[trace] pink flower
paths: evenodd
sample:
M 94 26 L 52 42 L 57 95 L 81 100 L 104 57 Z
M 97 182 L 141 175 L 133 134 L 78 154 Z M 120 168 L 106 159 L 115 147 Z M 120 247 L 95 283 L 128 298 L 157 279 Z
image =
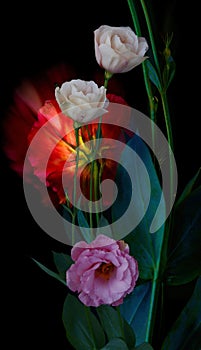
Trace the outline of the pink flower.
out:
M 95 240 L 88 244 L 84 241 L 80 241 L 74 245 L 71 252 L 71 256 L 74 262 L 66 273 L 66 278 L 67 286 L 74 292 L 79 292 L 79 300 L 87 306 L 99 306 L 102 304 L 108 304 L 114 306 L 120 305 L 126 295 L 132 292 L 136 284 L 139 274 L 137 261 L 129 254 L 129 246 L 123 241 L 117 241 L 101 234 Z

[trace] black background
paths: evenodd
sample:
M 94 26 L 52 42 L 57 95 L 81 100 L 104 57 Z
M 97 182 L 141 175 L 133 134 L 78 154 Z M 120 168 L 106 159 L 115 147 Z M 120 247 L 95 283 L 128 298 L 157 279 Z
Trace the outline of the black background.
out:
M 66 340 L 61 318 L 62 308 L 66 293 L 65 287 L 47 275 L 34 264 L 31 258 L 33 257 L 52 267 L 51 250 L 69 252 L 69 248 L 54 240 L 43 232 L 34 221 L 26 205 L 24 198 L 21 179 L 13 172 L 9 168 L 7 161 L 2 153 L 1 170 L 1 207 L 2 217 L 1 235 L 2 239 L 1 250 L 2 261 L 1 288 L 5 292 L 2 301 L 3 316 L 2 320 L 5 326 L 6 348 L 12 345 L 27 348 L 40 346 L 46 348 L 70 349 Z M 72 64 L 77 74 L 77 78 L 88 80 L 92 79 L 95 73 L 100 71 L 94 57 L 93 31 L 101 25 L 106 24 L 114 26 L 129 26 L 133 28 L 131 15 L 126 1 L 103 0 L 98 2 L 81 1 L 48 3 L 35 1 L 24 3 L 18 2 L 13 5 L 6 3 L 1 11 L 1 26 L 0 30 L 1 40 L 0 90 L 1 94 L 1 121 L 5 116 L 6 110 L 12 100 L 12 93 L 24 77 L 28 77 L 62 61 Z M 168 91 L 175 144 L 175 156 L 178 169 L 179 183 L 178 192 L 181 192 L 184 186 L 197 171 L 200 165 L 199 110 L 199 97 L 197 91 L 199 68 L 198 50 L 199 46 L 196 40 L 196 9 L 192 8 L 181 6 L 173 0 L 167 1 L 153 0 L 152 5 L 152 19 L 157 39 L 157 44 L 162 48 L 162 35 L 167 32 L 174 33 L 172 43 L 172 54 L 176 63 L 176 75 Z M 140 66 L 130 72 L 123 74 L 119 74 L 116 78 L 123 87 L 127 101 L 132 107 L 147 113 L 147 103 L 141 67 Z M 169 290 L 166 324 L 168 328 L 188 298 L 191 288 L 187 286 L 179 297 L 176 287 Z M 142 16 L 141 21 L 143 26 L 144 20 Z M 144 30 L 146 35 L 146 28 L 144 23 Z

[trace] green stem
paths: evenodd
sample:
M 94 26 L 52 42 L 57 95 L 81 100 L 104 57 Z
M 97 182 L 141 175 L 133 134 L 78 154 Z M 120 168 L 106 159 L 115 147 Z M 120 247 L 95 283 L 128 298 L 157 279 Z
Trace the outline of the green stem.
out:
M 155 65 L 157 69 L 160 81 L 162 81 L 161 76 L 161 72 L 158 58 L 157 51 L 154 39 L 152 28 L 147 9 L 146 5 L 144 0 L 140 0 L 141 4 L 144 14 L 149 34 L 150 41 L 154 59 Z M 169 109 L 167 99 L 167 95 L 165 91 L 158 91 L 160 92 L 163 109 L 165 119 L 167 135 L 169 144 L 173 152 L 173 142 L 172 129 L 170 119 Z M 171 174 L 171 178 L 172 176 L 172 165 L 170 162 Z
M 162 266 L 162 262 L 164 262 L 164 256 L 166 256 L 167 248 L 167 244 L 169 236 L 169 230 L 167 226 L 167 231 L 163 231 L 163 235 L 161 238 L 161 243 L 159 252 L 159 256 L 156 262 L 153 281 L 152 282 L 152 286 L 149 311 L 148 315 L 147 326 L 145 341 L 151 342 L 155 323 L 157 302 L 160 289 L 161 285 L 160 276 L 162 275 L 164 266 Z M 159 62 L 152 29 L 151 24 L 146 6 L 144 0 L 140 0 L 148 30 L 152 50 L 156 68 L 157 69 L 160 81 L 161 81 L 161 74 Z M 166 92 L 162 91 L 159 91 L 161 98 L 166 127 L 168 142 L 173 151 L 173 140 L 171 124 L 170 119 L 169 109 Z M 156 114 L 155 106 L 154 102 L 154 98 L 149 77 L 148 72 L 146 68 L 146 62 L 143 62 L 142 65 L 143 69 L 144 79 L 146 89 L 148 97 L 150 110 L 150 117 L 153 122 L 155 122 Z M 141 31 L 138 19 L 137 12 L 134 2 L 134 0 L 127 0 L 137 35 L 141 37 Z M 173 175 L 172 158 L 170 154 L 170 187 L 171 195 L 173 195 L 172 191 L 173 185 Z M 152 135 L 153 143 L 154 147 L 155 134 L 154 136 L 154 125 L 153 123 Z
M 173 143 L 173 139 L 171 123 L 169 109 L 167 98 L 167 93 L 162 91 L 161 94 L 161 98 L 163 110 L 165 119 L 167 134 L 168 141 L 170 146 L 173 152 L 174 147 Z
M 104 78 L 104 86 L 107 90 L 108 86 L 108 83 L 109 81 L 113 75 L 113 74 L 106 70 L 105 69 Z
M 157 258 L 155 267 L 154 271 L 154 275 L 152 283 L 152 287 L 150 300 L 150 304 L 148 316 L 146 334 L 145 341 L 151 343 L 153 334 L 156 316 L 156 310 L 158 306 L 158 300 L 159 294 L 160 292 L 163 298 L 164 288 L 162 278 L 166 264 L 167 258 L 167 248 L 169 236 L 168 233 L 170 228 L 166 225 L 162 234 L 160 243 L 159 254 L 158 258 Z M 159 324 L 158 329 L 162 328 Z M 162 315 L 161 318 L 162 320 Z
M 145 342 L 149 342 L 151 345 L 155 320 L 156 312 L 157 302 L 156 302 L 159 291 L 160 286 L 159 282 L 157 278 L 156 279 L 154 278 L 152 282 L 152 287 L 150 301 L 150 306 L 148 315 L 146 333 L 145 338 Z
M 93 182 L 93 178 L 94 180 L 94 191 L 95 201 L 97 200 L 98 196 L 98 191 L 100 184 L 100 176 L 96 160 L 92 161 L 92 162 L 90 174 L 90 207 L 92 204 Z M 99 119 L 98 127 L 96 136 L 96 140 L 95 155 L 97 154 L 100 144 L 101 135 L 102 115 Z M 107 71 L 105 71 L 104 76 L 104 86 L 107 90 L 108 86 L 108 83 L 111 78 L 113 74 Z M 93 217 L 90 209 L 89 217 L 90 223 L 90 227 L 93 227 Z M 96 205 L 96 220 L 97 226 L 98 228 L 99 217 L 97 203 Z
M 150 114 L 150 119 L 154 122 L 156 121 L 156 116 L 155 99 L 152 90 L 151 84 L 149 78 L 148 72 L 146 67 L 146 63 L 144 62 L 142 62 L 143 77 L 144 77 L 145 86 L 148 98 Z M 133 0 L 127 0 L 130 11 L 135 29 L 136 33 L 139 37 L 142 35 L 140 26 L 137 14 L 137 11 Z M 152 125 L 152 136 L 153 150 L 155 147 L 155 135 L 154 124 L 153 122 Z
M 145 62 L 142 62 L 143 75 L 144 77 L 145 85 L 149 101 L 150 111 L 152 121 L 153 120 L 155 119 L 154 99 L 151 86 L 149 79 L 148 73 L 146 67 Z M 137 36 L 141 37 L 141 30 L 139 22 L 135 5 L 133 0 L 127 0 L 128 4 L 131 14 L 133 22 Z
M 159 92 L 160 94 L 162 105 L 165 122 L 167 135 L 168 142 L 170 146 L 171 150 L 170 152 L 174 150 L 173 138 L 171 122 L 168 103 L 166 90 L 163 87 Z M 142 7 L 146 22 L 149 34 L 150 41 L 153 54 L 154 61 L 158 72 L 160 82 L 161 80 L 162 82 L 161 76 L 162 76 L 159 63 L 156 46 L 155 43 L 152 28 L 147 9 L 145 2 L 145 0 L 140 0 L 140 2 Z M 173 199 L 173 170 L 172 157 L 170 153 L 169 155 L 170 174 L 170 190 L 171 202 Z M 171 221 L 171 217 L 170 215 L 169 222 Z
M 72 229 L 72 245 L 74 245 L 75 241 L 75 225 L 77 209 L 76 206 L 76 200 L 77 176 L 78 172 L 79 158 L 79 131 L 80 127 L 75 127 L 74 130 L 75 131 L 76 145 L 77 150 L 76 151 L 76 164 L 74 178 L 73 196 L 73 207 L 72 224 L 73 224 Z
M 90 210 L 89 214 L 90 218 L 90 227 L 93 228 L 93 216 L 91 208 L 92 208 L 93 194 L 94 192 L 94 197 L 96 208 L 96 220 L 97 226 L 98 228 L 99 218 L 99 213 L 98 209 L 99 209 L 96 201 L 98 200 L 98 196 L 99 180 L 99 173 L 98 166 L 96 160 L 93 160 L 91 165 L 90 174 Z M 92 231 L 93 233 L 93 230 Z
M 98 185 L 101 193 L 101 182 L 103 171 L 104 166 L 102 160 L 101 162 L 98 175 Z M 103 210 L 103 201 L 101 196 L 100 208 L 100 212 L 104 211 Z M 101 195 L 102 197 L 102 194 Z
M 92 209 L 93 193 L 93 182 L 94 166 L 94 161 L 92 161 L 90 169 L 90 194 L 89 211 L 89 225 L 91 229 L 91 239 L 93 239 L 93 216 Z
M 155 65 L 158 71 L 159 77 L 159 78 L 161 77 L 160 68 L 157 52 L 155 43 L 153 33 L 151 24 L 147 9 L 146 5 L 144 0 L 140 0 L 143 11 L 145 18 L 149 35 L 151 46 L 155 63 Z
M 101 131 L 102 117 L 102 115 L 99 119 L 98 127 L 97 131 L 96 140 L 97 138 L 96 143 L 96 153 L 98 149 L 100 144 Z M 107 90 L 109 80 L 112 76 L 113 75 L 109 72 L 105 71 L 104 76 L 104 86 Z
M 153 105 L 154 97 L 152 92 L 151 85 L 149 80 L 148 73 L 146 67 L 145 62 L 142 62 L 143 73 L 144 77 L 145 85 L 149 101 L 150 109 L 150 113 L 153 114 L 154 114 L 154 110 Z M 137 14 L 136 8 L 134 4 L 133 0 L 127 0 L 128 4 L 131 14 L 133 22 L 137 36 L 141 37 L 141 30 Z
M 95 159 L 94 164 L 94 194 L 96 206 L 96 223 L 98 228 L 99 218 L 99 210 L 97 202 L 98 198 L 99 186 L 99 171 L 97 162 Z
M 174 196 L 173 189 L 173 183 L 174 179 L 173 168 L 171 150 L 173 153 L 174 148 L 173 141 L 173 137 L 171 123 L 169 109 L 166 92 L 161 91 L 161 98 L 164 116 L 165 120 L 167 135 L 168 142 L 171 149 L 169 153 L 169 158 L 170 172 L 169 177 L 170 175 L 170 197 L 171 203 L 174 199 L 173 196 Z
M 97 140 L 98 138 L 97 144 L 96 151 L 98 150 L 100 142 L 99 140 L 101 135 L 101 129 L 102 119 L 102 115 L 99 119 L 97 134 Z M 108 86 L 108 83 L 109 81 L 113 75 L 113 74 L 107 71 L 105 71 L 104 76 L 104 86 L 107 90 Z

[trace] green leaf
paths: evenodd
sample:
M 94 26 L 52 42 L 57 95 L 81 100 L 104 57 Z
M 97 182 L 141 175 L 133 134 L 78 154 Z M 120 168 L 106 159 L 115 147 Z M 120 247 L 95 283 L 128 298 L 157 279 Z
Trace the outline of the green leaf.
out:
M 152 286 L 151 282 L 146 282 L 146 283 L 136 286 L 132 294 L 128 296 L 124 299 L 124 303 L 120 305 L 120 311 L 122 315 L 131 326 L 134 331 L 136 338 L 136 345 L 139 345 L 145 341 L 147 330 L 149 310 L 150 305 L 151 293 Z
M 200 176 L 201 172 L 201 168 L 199 168 L 199 169 L 192 179 L 189 181 L 179 198 L 175 204 L 175 208 L 177 208 L 189 195 L 192 191 L 197 181 Z
M 84 214 L 81 210 L 78 210 L 77 213 L 77 215 L 79 226 L 81 226 L 85 228 L 89 228 L 89 225 L 86 218 Z
M 71 209 L 67 206 L 63 204 L 62 206 L 61 204 L 62 212 L 62 217 L 69 222 L 72 222 L 72 213 Z
M 106 217 L 102 214 L 101 214 L 98 224 L 99 227 L 109 226 L 109 222 Z M 112 231 L 109 233 L 112 234 Z
M 135 161 L 135 157 L 124 160 L 132 166 L 132 173 L 135 174 L 135 181 L 132 180 L 133 186 L 138 193 L 138 200 L 133 205 L 133 214 L 136 215 L 136 212 L 141 211 L 147 200 L 147 194 L 150 189 L 150 196 L 147 209 L 141 221 L 135 229 L 124 239 L 129 245 L 130 249 L 130 253 L 138 261 L 140 282 L 149 281 L 159 277 L 159 266 L 165 266 L 166 258 L 165 254 L 161 254 L 164 232 L 164 225 L 155 233 L 150 234 L 150 227 L 162 196 L 162 192 L 160 184 L 152 158 L 148 148 L 144 142 L 136 135 L 127 143 L 131 147 L 144 163 L 149 176 L 149 188 L 140 170 Z M 136 338 L 136 344 L 139 345 L 147 339 L 151 331 L 150 322 L 153 315 L 154 301 L 151 297 L 152 285 L 151 281 L 137 286 L 131 295 L 126 298 L 120 308 L 122 315 L 133 328 Z M 124 196 L 128 195 L 127 191 L 131 191 L 127 182 L 125 182 L 124 173 L 123 169 L 119 169 L 118 178 L 118 190 L 121 196 L 118 205 L 113 212 L 113 219 L 117 218 L 116 209 L 121 210 L 121 205 L 125 205 L 125 201 Z M 165 217 L 165 204 L 161 209 L 160 218 Z M 115 205 L 114 203 L 112 210 Z
M 129 348 L 129 349 L 133 348 L 134 344 L 135 346 L 136 340 L 135 334 L 133 329 L 125 319 L 123 318 L 124 335 L 124 339 L 126 343 Z
M 62 315 L 62 319 L 66 332 L 67 339 L 76 350 L 90 350 L 99 349 L 104 346 L 105 342 L 105 335 L 103 330 L 98 320 L 89 307 L 87 307 L 78 300 L 74 295 L 68 294 L 64 303 Z
M 128 161 L 130 167 L 132 167 L 131 171 L 134 177 L 132 180 L 137 200 L 133 205 L 133 216 L 141 215 L 140 213 L 144 212 L 144 205 L 148 200 L 148 207 L 146 212 L 140 223 L 138 225 L 124 240 L 130 245 L 130 253 L 135 257 L 138 262 L 140 278 L 145 280 L 149 280 L 153 278 L 155 268 L 159 259 L 164 231 L 164 224 L 156 233 L 150 234 L 149 232 L 151 224 L 160 200 L 162 192 L 158 177 L 147 145 L 141 140 L 139 136 L 135 135 L 127 144 L 132 148 L 144 163 L 149 176 L 150 183 L 146 183 L 146 178 L 142 175 L 142 171 L 140 170 L 135 157 L 123 160 L 126 166 Z M 116 200 L 112 207 L 112 213 L 114 222 L 120 214 L 121 215 L 132 190 L 131 187 L 126 179 L 126 171 L 120 166 L 117 173 L 117 177 L 118 195 Z M 151 197 L 152 198 L 146 197 L 150 187 Z M 165 208 L 163 208 L 160 216 L 165 215 Z
M 91 241 L 91 232 L 89 226 L 89 225 L 86 218 L 85 219 L 84 213 L 80 210 L 78 210 L 77 213 L 78 224 L 82 233 L 84 240 L 88 243 L 92 242 Z
M 161 237 L 163 233 L 163 227 L 157 233 L 151 234 L 146 231 L 147 228 L 146 217 L 140 225 L 128 236 L 124 239 L 128 244 L 130 248 L 130 254 L 137 260 L 139 269 L 139 273 L 140 279 L 144 280 L 148 280 L 153 279 L 157 262 L 159 259 L 160 253 L 160 249 Z M 160 258 L 166 258 L 164 256 Z
M 174 214 L 174 222 L 171 234 L 172 234 L 172 243 L 169 250 L 168 260 L 166 270 L 166 275 L 167 283 L 171 285 L 179 285 L 187 283 L 193 280 L 201 274 L 201 204 L 201 187 L 192 192 L 177 208 Z
M 36 260 L 34 259 L 32 260 L 45 272 L 52 277 L 58 280 L 63 284 L 66 286 L 66 283 L 64 279 L 63 278 L 62 279 L 60 275 L 53 271 L 48 268 Z
M 122 339 L 118 338 L 114 338 L 110 340 L 107 345 L 100 349 L 103 350 L 129 350 L 129 349 L 126 344 Z
M 103 328 L 107 336 L 108 340 L 110 340 L 113 338 L 121 338 L 125 341 L 129 348 L 134 347 L 135 343 L 135 336 L 133 330 L 129 325 L 126 320 L 122 317 L 120 313 L 113 308 L 113 307 L 105 305 L 100 305 L 96 310 Z
M 64 281 L 66 278 L 66 272 L 72 264 L 73 262 L 72 258 L 69 255 L 62 253 L 53 252 L 53 256 L 54 262 L 59 273 L 59 274 Z
M 153 84 L 156 86 L 159 91 L 162 91 L 161 83 L 158 75 L 155 69 L 151 63 L 150 60 L 147 59 L 145 62 L 145 65 L 147 69 L 148 73 L 148 75 Z
M 113 233 L 110 227 L 110 224 L 106 217 L 102 214 L 101 214 L 99 218 L 98 225 L 97 223 L 98 231 L 102 226 L 104 230 L 104 226 L 107 231 L 107 235 L 112 238 L 113 237 Z M 113 238 L 116 239 L 116 237 Z M 96 234 L 97 236 L 97 233 Z
M 180 315 L 173 325 L 172 329 L 170 331 L 165 339 L 163 344 L 161 350 L 191 350 L 189 349 L 196 350 L 201 350 L 201 276 L 197 280 L 194 291 L 191 297 L 184 308 Z
M 145 342 L 135 348 L 134 350 L 154 350 L 152 346 L 148 343 Z

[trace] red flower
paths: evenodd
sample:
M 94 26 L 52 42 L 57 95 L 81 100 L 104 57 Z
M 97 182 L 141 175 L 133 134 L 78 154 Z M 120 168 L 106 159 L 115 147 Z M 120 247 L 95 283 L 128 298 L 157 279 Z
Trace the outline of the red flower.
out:
M 46 100 L 54 98 L 55 83 L 61 84 L 65 80 L 72 79 L 75 75 L 74 69 L 71 66 L 62 63 L 52 67 L 30 79 L 24 79 L 18 88 L 14 92 L 12 105 L 8 108 L 3 125 L 4 136 L 3 145 L 4 151 L 10 162 L 10 167 L 22 177 L 23 171 L 23 166 L 28 146 L 28 142 L 27 137 L 33 125 L 37 119 L 38 110 L 42 107 Z M 29 172 L 32 172 L 31 167 Z
M 34 186 L 41 190 L 44 185 L 48 188 L 50 195 L 56 206 L 66 202 L 66 194 L 72 198 L 73 182 L 76 166 L 76 142 L 73 121 L 69 118 L 63 115 L 54 97 L 55 87 L 55 83 L 61 84 L 63 81 L 72 79 L 73 75 L 72 68 L 63 64 L 53 68 L 43 74 L 40 79 L 36 78 L 31 81 L 24 82 L 15 93 L 13 104 L 10 108 L 4 125 L 5 135 L 5 144 L 4 149 L 7 156 L 10 161 L 10 167 L 21 176 L 26 176 L 27 181 L 33 181 L 33 174 L 35 175 L 34 182 Z M 99 158 L 96 162 L 102 180 L 109 178 L 114 179 L 116 172 L 117 163 L 111 159 L 110 155 L 114 149 L 112 139 L 124 141 L 123 129 L 118 126 L 103 123 L 101 130 L 101 143 L 99 149 Z M 93 124 L 89 124 L 88 127 L 84 126 L 79 130 L 79 143 L 80 149 L 77 173 L 77 177 L 81 179 L 81 189 L 86 197 L 89 199 L 90 188 L 91 168 L 92 164 L 86 157 L 90 158 L 91 146 L 87 148 L 84 144 L 97 136 L 98 123 L 94 120 Z M 110 102 L 126 104 L 125 100 L 119 96 L 112 94 L 108 94 L 107 97 Z M 24 162 L 29 146 L 32 142 L 35 135 L 39 136 L 39 142 L 32 148 L 25 166 Z M 95 199 L 95 194 L 93 190 L 93 199 Z M 108 193 L 108 200 L 111 194 Z
M 55 100 L 47 101 L 40 109 L 38 115 L 38 121 L 34 123 L 31 131 L 28 137 L 30 144 L 36 134 L 38 139 L 31 151 L 29 158 L 31 164 L 34 170 L 34 174 L 47 186 L 57 193 L 59 204 L 66 203 L 66 193 L 71 201 L 73 197 L 73 190 L 74 178 L 76 170 L 76 158 L 77 154 L 76 149 L 76 138 L 72 120 L 61 113 L 61 111 Z M 99 158 L 96 162 L 98 177 L 101 172 L 101 180 L 108 179 L 114 179 L 116 172 L 117 163 L 111 157 L 113 152 L 119 152 L 112 140 L 124 140 L 123 129 L 118 126 L 102 123 L 101 128 L 101 142 L 98 151 Z M 92 162 L 90 160 L 92 152 L 92 143 L 87 145 L 88 141 L 95 140 L 98 130 L 98 124 L 95 120 L 92 124 L 82 126 L 79 130 L 79 148 L 80 146 L 77 174 L 77 178 L 81 180 L 81 189 L 83 193 L 88 200 L 90 199 L 90 182 L 92 177 L 94 178 L 91 173 Z M 107 96 L 110 102 L 117 101 L 119 97 L 111 94 Z M 111 191 L 104 200 L 106 204 L 111 197 L 112 193 Z M 125 104 L 125 101 L 119 96 L 120 103 Z M 91 199 L 95 199 L 95 190 Z M 96 140 L 93 145 L 96 146 L 97 142 Z M 98 185 L 97 191 L 100 191 Z M 77 200 L 80 198 L 78 194 Z

